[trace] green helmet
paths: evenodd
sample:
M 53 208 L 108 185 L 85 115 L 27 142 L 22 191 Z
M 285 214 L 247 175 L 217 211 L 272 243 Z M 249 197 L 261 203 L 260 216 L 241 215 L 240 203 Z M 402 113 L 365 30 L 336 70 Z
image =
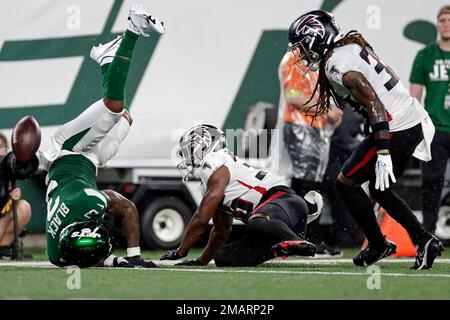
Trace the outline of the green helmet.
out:
M 87 267 L 94 266 L 106 259 L 112 252 L 112 245 L 107 227 L 102 223 L 94 221 L 84 221 L 82 222 L 76 222 L 67 226 L 61 231 L 58 245 L 63 262 L 67 265 L 76 265 L 80 267 Z

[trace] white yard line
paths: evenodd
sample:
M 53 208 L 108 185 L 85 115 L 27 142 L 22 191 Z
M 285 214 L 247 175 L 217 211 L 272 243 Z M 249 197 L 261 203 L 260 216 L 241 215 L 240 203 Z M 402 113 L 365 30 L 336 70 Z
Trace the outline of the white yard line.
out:
M 138 269 L 141 270 L 167 271 L 184 272 L 192 272 L 215 273 L 245 273 L 268 274 L 293 274 L 316 275 L 328 275 L 351 276 L 366 276 L 373 275 L 373 273 L 357 272 L 333 272 L 311 271 L 276 270 L 245 270 L 223 269 L 198 269 L 164 268 L 160 268 L 156 269 Z M 392 273 L 380 273 L 380 276 L 407 277 L 427 277 L 446 278 L 450 278 L 450 274 L 414 274 Z
M 158 272 L 160 271 L 183 272 L 208 273 L 241 273 L 264 274 L 288 274 L 311 275 L 324 275 L 347 276 L 367 276 L 374 273 L 358 272 L 339 272 L 287 270 L 262 270 L 240 269 L 226 268 L 228 269 L 192 268 L 181 268 L 171 267 L 178 261 L 155 261 L 160 268 L 154 269 L 133 269 L 133 270 Z M 316 264 L 335 264 L 352 262 L 350 259 L 302 259 L 300 260 L 274 260 L 267 263 L 271 264 L 286 265 L 297 263 L 298 264 L 307 264 L 311 265 Z M 0 266 L 46 268 L 57 268 L 57 267 L 48 262 L 11 261 L 7 262 L 0 261 Z M 450 278 L 450 274 L 427 274 L 420 272 L 422 273 L 380 273 L 381 276 L 398 277 L 420 277 L 443 278 Z M 384 262 L 392 263 L 399 262 L 413 262 L 413 259 L 388 259 L 381 261 Z M 434 262 L 437 263 L 450 264 L 450 259 L 441 259 Z M 126 268 L 114 268 L 117 269 L 131 270 Z
M 352 263 L 352 259 L 319 259 L 308 258 L 304 259 L 274 259 L 266 262 L 262 265 L 290 265 L 294 264 L 307 265 L 335 265 L 347 263 Z M 30 261 L 0 261 L 0 267 L 4 266 L 19 267 L 36 267 L 49 268 L 56 267 L 49 262 L 45 261 L 36 262 Z M 414 259 L 408 258 L 392 258 L 388 259 L 384 259 L 377 264 L 390 263 L 410 263 L 414 262 Z M 176 261 L 166 260 L 163 261 L 155 260 L 152 261 L 159 266 L 165 267 L 168 266 L 173 266 L 183 260 L 174 260 Z M 433 263 L 438 264 L 450 264 L 450 259 L 438 259 Z M 213 262 L 209 263 L 213 265 Z

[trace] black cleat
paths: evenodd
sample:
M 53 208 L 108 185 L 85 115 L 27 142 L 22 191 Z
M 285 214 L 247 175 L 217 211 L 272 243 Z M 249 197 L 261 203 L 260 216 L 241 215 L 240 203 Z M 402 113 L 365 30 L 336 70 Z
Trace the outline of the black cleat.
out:
M 357 254 L 353 257 L 353 263 L 357 266 L 366 267 L 392 254 L 396 253 L 396 248 L 397 248 L 396 244 L 390 241 L 385 240 L 384 244 L 380 247 L 371 247 L 369 243 L 368 247 L 362 250 Z
M 134 256 L 130 257 L 126 257 L 124 258 L 129 264 L 130 265 L 125 267 L 136 268 L 156 268 L 157 266 L 151 261 L 149 261 L 143 260 L 141 256 Z
M 437 256 L 441 256 L 441 252 L 445 250 L 441 241 L 435 237 L 431 236 L 432 237 L 422 244 L 419 244 L 416 257 L 415 262 L 411 268 L 417 270 L 427 269 L 431 269 L 433 263 Z
M 286 257 L 294 255 L 305 256 L 314 256 L 316 250 L 316 246 L 312 243 L 306 240 L 293 240 L 289 241 L 284 241 L 276 244 L 271 247 L 271 249 L 275 257 Z

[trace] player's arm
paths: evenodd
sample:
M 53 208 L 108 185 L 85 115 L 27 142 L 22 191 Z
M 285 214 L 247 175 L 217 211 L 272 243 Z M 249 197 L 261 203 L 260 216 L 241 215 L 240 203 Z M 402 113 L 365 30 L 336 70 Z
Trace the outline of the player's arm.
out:
M 109 215 L 122 218 L 122 228 L 124 233 L 127 240 L 127 248 L 139 247 L 139 233 L 140 235 L 139 226 L 139 217 L 137 209 L 133 202 L 124 197 L 120 194 L 112 190 L 101 190 L 108 196 L 107 200 L 107 204 L 108 208 L 106 212 Z
M 232 230 L 233 221 L 233 217 L 230 215 L 220 211 L 217 211 L 213 218 L 213 224 L 214 224 L 209 237 L 208 242 L 202 254 L 198 259 L 199 263 L 203 265 L 207 265 L 213 258 L 218 249 L 223 246 Z
M 350 90 L 351 94 L 359 103 L 365 107 L 368 112 L 369 121 L 375 138 L 375 146 L 378 154 L 375 169 L 376 180 L 375 181 L 375 189 L 379 189 L 383 192 L 385 188 L 389 188 L 389 177 L 394 184 L 396 181 L 393 171 L 392 159 L 390 155 L 389 124 L 385 108 L 370 83 L 362 73 L 355 71 L 348 71 L 342 78 L 343 85 Z
M 351 94 L 359 103 L 365 107 L 368 112 L 370 125 L 374 134 L 378 154 L 389 154 L 389 125 L 385 108 L 383 104 L 378 97 L 374 89 L 364 75 L 356 71 L 346 72 L 342 78 L 343 85 L 350 90 Z
M 207 228 L 209 222 L 214 216 L 218 206 L 223 199 L 225 190 L 230 178 L 230 174 L 228 168 L 224 166 L 222 166 L 208 179 L 207 190 L 197 210 L 192 217 L 187 227 L 181 244 L 177 250 L 167 252 L 166 254 L 161 257 L 161 260 L 175 260 L 186 256 L 195 243 L 196 243 Z

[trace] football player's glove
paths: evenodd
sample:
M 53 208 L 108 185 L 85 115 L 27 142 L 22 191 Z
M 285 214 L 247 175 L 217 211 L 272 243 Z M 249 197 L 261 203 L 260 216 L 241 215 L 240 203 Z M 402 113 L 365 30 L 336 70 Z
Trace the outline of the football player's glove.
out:
M 183 256 L 180 255 L 177 249 L 173 250 L 171 250 L 166 252 L 165 254 L 160 257 L 160 260 L 177 260 L 182 258 L 186 256 L 187 254 L 187 253 Z
M 203 264 L 199 261 L 198 257 L 197 259 L 191 259 L 185 260 L 181 262 L 176 264 L 176 266 L 203 266 Z
M 375 183 L 375 189 L 379 189 L 382 191 L 389 188 L 390 184 L 389 183 L 389 177 L 392 181 L 392 183 L 396 183 L 396 179 L 393 172 L 393 167 L 392 160 L 390 154 L 385 155 L 383 154 L 378 154 L 378 155 L 375 167 L 376 180 Z

